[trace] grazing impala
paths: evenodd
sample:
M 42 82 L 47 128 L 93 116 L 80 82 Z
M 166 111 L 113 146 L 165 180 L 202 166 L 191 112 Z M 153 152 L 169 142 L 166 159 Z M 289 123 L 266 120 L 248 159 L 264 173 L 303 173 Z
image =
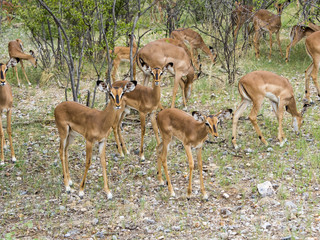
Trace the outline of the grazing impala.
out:
M 235 4 L 235 10 L 233 10 L 231 14 L 231 18 L 234 26 L 235 24 L 236 26 L 236 28 L 233 33 L 233 36 L 237 36 L 239 30 L 245 22 L 250 22 L 252 21 L 253 13 L 253 6 L 244 5 L 239 2 L 236 1 Z
M 317 31 L 320 31 L 320 26 L 314 25 L 316 24 L 309 23 L 308 26 L 302 25 L 294 25 L 291 30 L 290 35 L 290 40 L 291 40 L 286 49 L 286 62 L 290 61 L 289 60 L 289 54 L 292 47 L 296 45 L 299 41 L 305 37 L 307 37 L 313 33 Z
M 16 41 L 10 41 L 8 44 L 8 49 L 10 58 L 12 58 L 16 59 L 17 62 L 20 62 L 22 70 L 27 81 L 29 86 L 31 85 L 31 84 L 27 76 L 23 65 L 23 61 L 21 60 L 29 60 L 34 67 L 37 67 L 37 60 L 33 51 L 31 50 L 30 49 L 30 54 L 25 54 L 23 48 L 22 41 L 19 39 L 14 40 Z M 14 65 L 14 69 L 16 74 L 18 85 L 20 88 L 20 82 L 16 65 Z
M 113 83 L 114 82 L 115 82 L 117 70 L 119 66 L 121 61 L 129 61 L 130 63 L 130 47 L 128 47 L 118 46 L 114 48 L 114 53 L 115 57 L 113 63 L 113 70 L 111 75 Z M 133 56 L 133 58 L 136 53 L 138 48 L 135 39 L 134 35 L 133 37 L 133 51 L 132 49 Z M 136 62 L 134 57 L 133 59 L 133 78 L 135 81 L 136 77 Z M 110 55 L 112 51 L 113 50 L 109 50 Z
M 192 84 L 195 78 L 194 69 L 192 65 L 191 60 L 188 55 L 184 49 L 173 44 L 163 41 L 155 41 L 149 43 L 139 50 L 136 60 L 139 68 L 143 71 L 144 75 L 144 85 L 147 85 L 151 72 L 150 70 L 156 68 L 161 68 L 169 63 L 173 63 L 173 66 L 168 68 L 169 72 L 175 75 L 171 108 L 175 106 L 175 100 L 179 84 L 181 88 L 184 106 L 186 106 L 187 100 L 191 94 L 191 90 Z M 181 79 L 186 76 L 185 80 Z M 148 68 L 145 66 L 149 66 Z
M 286 140 L 282 127 L 282 122 L 284 111 L 284 109 L 292 115 L 294 131 L 298 132 L 302 123 L 302 118 L 307 106 L 305 104 L 300 114 L 297 110 L 294 96 L 293 89 L 288 79 L 267 71 L 254 71 L 241 78 L 238 84 L 239 93 L 242 99 L 240 104 L 234 114 L 233 119 L 232 142 L 236 150 L 238 147 L 236 143 L 236 131 L 238 120 L 239 118 L 250 103 L 253 104 L 249 117 L 250 120 L 261 141 L 266 145 L 269 145 L 263 136 L 257 123 L 257 116 L 265 97 L 270 100 L 273 110 L 276 115 L 279 124 L 278 135 L 278 139 L 282 147 Z
M 199 69 L 199 67 L 195 58 L 194 57 L 194 51 L 196 52 L 196 56 L 198 56 L 198 54 L 197 49 L 201 49 L 207 56 L 209 56 L 213 64 L 215 64 L 215 59 L 216 61 L 217 54 L 215 54 L 212 47 L 211 46 L 207 47 L 199 33 L 198 33 L 193 30 L 189 28 L 182 28 L 174 30 L 171 34 L 172 38 L 180 40 L 180 41 L 189 43 L 190 47 L 190 51 L 191 57 L 193 64 L 195 64 L 196 68 Z
M 308 67 L 305 72 L 305 94 L 307 102 L 310 102 L 310 92 L 309 85 L 310 75 L 311 77 L 317 90 L 318 97 L 320 97 L 320 89 L 318 83 L 317 78 L 320 62 L 320 31 L 313 33 L 309 36 L 307 38 L 305 42 L 306 50 L 308 54 L 312 60 L 312 62 Z
M 12 110 L 13 98 L 10 84 L 6 81 L 6 73 L 9 67 L 15 66 L 13 65 L 17 63 L 13 60 L 15 59 L 10 59 L 10 61 L 6 64 L 4 64 L 0 63 L 0 130 L 1 152 L 1 160 L 0 164 L 3 165 L 4 163 L 4 153 L 3 149 L 5 144 L 4 132 L 2 126 L 2 112 L 5 111 L 7 115 L 7 131 L 9 138 L 10 145 L 11 151 L 11 156 L 12 162 L 16 161 L 15 155 L 12 142 L 12 138 L 11 119 Z
M 210 134 L 215 137 L 218 137 L 217 125 L 220 118 L 226 118 L 231 115 L 232 110 L 231 109 L 223 111 L 216 115 L 203 116 L 197 112 L 192 113 L 193 117 L 181 110 L 173 108 L 163 110 L 158 114 L 157 119 L 158 126 L 162 137 L 162 143 L 157 148 L 158 155 L 157 164 L 157 174 L 159 182 L 163 185 L 161 169 L 162 164 L 168 184 L 168 188 L 171 196 L 175 196 L 168 172 L 167 161 L 167 154 L 168 148 L 173 136 L 182 141 L 186 152 L 189 164 L 189 174 L 188 197 L 190 197 L 192 192 L 192 175 L 194 164 L 191 149 L 193 147 L 197 149 L 197 158 L 199 167 L 200 179 L 200 187 L 204 199 L 209 198 L 204 187 L 202 172 L 202 164 L 201 153 L 203 144 Z
M 254 44 L 256 56 L 256 58 L 260 58 L 259 44 L 260 46 L 259 41 L 261 34 L 262 31 L 269 31 L 270 47 L 269 59 L 271 59 L 272 47 L 272 34 L 276 32 L 277 41 L 278 43 L 281 56 L 283 56 L 281 48 L 280 37 L 281 19 L 281 15 L 284 8 L 285 4 L 280 4 L 276 3 L 274 4 L 275 6 L 278 14 L 276 15 L 267 10 L 263 9 L 260 10 L 255 13 L 253 17 L 254 31 L 255 29 L 254 40 Z
M 156 138 L 158 145 L 160 142 L 158 135 L 158 129 L 155 116 L 156 111 L 163 108 L 160 102 L 161 93 L 160 92 L 160 83 L 161 77 L 168 67 L 172 67 L 172 63 L 169 63 L 161 69 L 159 68 L 154 68 L 152 69 L 144 63 L 144 68 L 149 69 L 153 78 L 153 87 L 151 88 L 146 86 L 138 85 L 136 86 L 135 91 L 126 94 L 126 106 L 134 109 L 138 111 L 140 116 L 141 132 L 140 158 L 143 160 L 145 159 L 144 155 L 143 146 L 145 131 L 145 123 L 147 114 L 151 113 L 151 121 L 152 125 Z M 115 136 L 120 154 L 123 155 L 123 151 L 128 153 L 125 144 L 121 135 L 120 125 L 127 111 L 124 111 L 121 116 L 120 121 L 117 122 L 117 130 L 114 135 Z M 129 81 L 116 81 L 112 86 L 114 87 L 123 85 Z M 122 144 L 120 146 L 119 140 Z
M 108 199 L 113 198 L 108 186 L 106 167 L 106 161 L 105 154 L 106 140 L 116 119 L 119 118 L 119 114 L 124 110 L 124 96 L 135 89 L 136 81 L 127 83 L 125 86 L 108 88 L 110 87 L 104 82 L 99 82 L 98 85 L 100 90 L 109 94 L 109 103 L 103 111 L 92 109 L 75 102 L 63 102 L 58 105 L 54 111 L 55 119 L 60 138 L 60 146 L 59 150 L 62 166 L 65 186 L 67 192 L 70 192 L 70 186 L 72 183 L 70 176 L 68 164 L 68 147 L 73 141 L 76 132 L 82 135 L 86 140 L 86 163 L 84 175 L 80 185 L 79 197 L 83 197 L 86 177 L 89 168 L 91 164 L 92 150 L 94 142 L 99 141 L 99 147 L 100 159 L 103 171 L 104 186 L 104 190 L 107 195 Z

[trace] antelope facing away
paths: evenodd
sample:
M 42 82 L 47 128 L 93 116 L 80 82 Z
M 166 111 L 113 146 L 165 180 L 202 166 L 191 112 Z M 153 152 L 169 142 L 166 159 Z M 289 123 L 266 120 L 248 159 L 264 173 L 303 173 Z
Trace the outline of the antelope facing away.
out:
M 20 62 L 22 70 L 27 81 L 29 86 L 31 86 L 31 84 L 27 76 L 23 65 L 23 61 L 21 60 L 29 60 L 34 67 L 37 67 L 37 60 L 33 51 L 31 50 L 30 49 L 30 54 L 26 54 L 24 53 L 22 41 L 19 39 L 15 39 L 17 40 L 11 41 L 8 44 L 8 49 L 10 58 L 12 58 L 16 59 L 17 63 Z M 14 64 L 14 68 L 16 75 L 19 88 L 20 86 L 20 82 L 18 74 L 17 68 Z
M 183 143 L 189 163 L 189 183 L 187 193 L 190 198 L 192 191 L 192 175 L 194 167 L 194 161 L 192 155 L 191 148 L 193 147 L 197 149 L 197 155 L 200 177 L 200 187 L 204 199 L 209 198 L 204 187 L 202 172 L 202 161 L 201 157 L 202 147 L 209 134 L 215 137 L 218 137 L 217 126 L 219 119 L 231 117 L 232 109 L 225 110 L 215 115 L 204 116 L 197 112 L 193 112 L 192 116 L 181 110 L 173 108 L 160 111 L 157 117 L 157 122 L 162 138 L 162 143 L 157 148 L 158 157 L 157 162 L 157 173 L 158 179 L 161 185 L 164 183 L 162 179 L 161 166 L 163 166 L 168 185 L 168 189 L 171 196 L 175 196 L 168 172 L 167 161 L 167 154 L 168 148 L 173 136 L 179 139 Z
M 55 121 L 57 126 L 60 138 L 60 146 L 59 151 L 62 165 L 64 180 L 64 184 L 68 193 L 70 192 L 70 186 L 72 183 L 70 176 L 68 164 L 68 146 L 73 142 L 76 132 L 82 135 L 86 140 L 86 163 L 84 175 L 80 185 L 79 196 L 82 198 L 84 194 L 84 189 L 87 172 L 91 164 L 92 154 L 92 150 L 94 142 L 98 141 L 99 147 L 100 159 L 103 171 L 104 186 L 104 190 L 109 200 L 113 197 L 109 189 L 108 184 L 106 168 L 106 158 L 105 153 L 106 141 L 114 123 L 124 109 L 125 104 L 124 100 L 126 93 L 133 91 L 135 89 L 136 81 L 134 81 L 120 87 L 110 87 L 104 82 L 98 82 L 98 86 L 101 91 L 109 94 L 109 103 L 103 111 L 92 109 L 75 102 L 68 101 L 60 103 L 55 109 L 54 113 L 55 117 Z
M 145 86 L 137 85 L 134 91 L 126 94 L 126 107 L 134 109 L 138 111 L 140 116 L 141 132 L 141 138 L 140 151 L 139 155 L 141 160 L 145 160 L 143 146 L 145 131 L 145 123 L 147 114 L 151 113 L 151 121 L 154 133 L 155 133 L 157 144 L 161 143 L 160 142 L 158 134 L 158 129 L 155 116 L 156 111 L 163 108 L 160 102 L 161 93 L 160 92 L 160 81 L 163 74 L 168 68 L 168 67 L 172 67 L 172 63 L 168 63 L 167 65 L 162 68 L 154 68 L 152 69 L 148 66 L 142 66 L 145 68 L 150 70 L 150 72 L 153 77 L 153 86 L 152 88 Z M 121 131 L 120 126 L 123 119 L 125 117 L 126 111 L 123 111 L 120 118 L 116 125 L 117 130 L 114 134 L 117 142 L 119 154 L 123 156 L 123 151 L 128 153 L 125 144 L 121 135 Z M 129 81 L 118 81 L 112 84 L 113 87 L 120 86 L 125 84 Z M 120 145 L 119 140 L 121 143 Z
M 311 35 L 306 38 L 305 44 L 307 53 L 310 57 L 312 60 L 312 62 L 308 67 L 305 72 L 305 93 L 306 99 L 309 104 L 310 100 L 310 89 L 309 85 L 310 75 L 311 77 L 317 90 L 318 97 L 320 97 L 320 90 L 317 78 L 320 62 L 320 31 L 318 31 L 311 34 Z
M 286 62 L 290 61 L 289 60 L 289 54 L 292 47 L 296 45 L 299 41 L 305 37 L 307 37 L 313 33 L 317 31 L 320 31 L 320 26 L 314 25 L 316 24 L 309 23 L 308 26 L 302 25 L 294 25 L 291 30 L 290 35 L 290 40 L 291 40 L 286 49 Z
M 292 115 L 293 121 L 292 121 L 294 130 L 298 133 L 302 123 L 303 115 L 307 108 L 305 104 L 300 114 L 297 110 L 294 96 L 293 89 L 288 79 L 267 71 L 254 71 L 242 77 L 238 84 L 239 93 L 242 99 L 240 104 L 234 114 L 233 119 L 232 142 L 236 150 L 238 147 L 236 143 L 236 131 L 238 120 L 249 104 L 253 104 L 249 117 L 250 120 L 261 141 L 266 145 L 269 145 L 263 136 L 257 123 L 257 116 L 265 97 L 269 99 L 279 124 L 278 133 L 278 138 L 281 147 L 286 141 L 282 126 L 282 122 L 284 111 L 284 109 Z
M 186 106 L 186 103 L 191 94 L 192 84 L 196 77 L 194 73 L 194 69 L 192 65 L 191 60 L 188 55 L 184 49 L 173 44 L 163 41 L 157 41 L 159 40 L 149 43 L 139 50 L 136 60 L 139 68 L 143 71 L 144 75 L 144 85 L 147 85 L 151 72 L 150 70 L 156 68 L 161 68 L 172 62 L 172 67 L 168 67 L 168 70 L 170 73 L 175 75 L 172 100 L 171 107 L 174 107 L 175 103 L 175 100 L 179 84 L 181 88 L 184 106 Z M 181 79 L 186 76 L 186 79 Z
M 199 66 L 194 56 L 194 52 L 196 52 L 196 56 L 198 56 L 198 54 L 197 49 L 201 49 L 207 56 L 209 56 L 213 64 L 215 64 L 215 59 L 216 61 L 217 54 L 214 53 L 213 48 L 214 47 L 209 46 L 209 47 L 205 44 L 200 34 L 189 28 L 180 28 L 173 31 L 172 30 L 171 36 L 172 38 L 180 40 L 180 41 L 189 43 L 190 47 L 190 52 L 192 61 L 196 68 L 199 69 Z
M 285 4 L 280 4 L 276 3 L 274 4 L 277 10 L 277 15 L 274 14 L 267 10 L 263 9 L 260 10 L 255 13 L 253 17 L 254 31 L 255 29 L 254 39 L 254 43 L 256 58 L 260 58 L 259 43 L 260 36 L 262 31 L 269 31 L 270 45 L 269 59 L 271 59 L 272 47 L 272 34 L 276 32 L 277 41 L 278 43 L 281 56 L 283 56 L 281 48 L 280 37 L 281 19 L 281 15 L 284 8 Z
M 129 61 L 130 63 L 130 46 L 128 47 L 118 46 L 114 48 L 114 53 L 115 57 L 113 61 L 113 70 L 111 75 L 113 83 L 114 82 L 115 82 L 117 70 L 120 64 L 120 62 L 125 61 Z M 133 47 L 132 51 L 133 57 L 133 78 L 135 81 L 136 77 L 136 61 L 134 57 L 137 51 L 137 47 L 138 49 L 135 39 L 134 35 L 133 37 Z M 113 50 L 109 50 L 110 55 L 112 51 Z
M 16 159 L 12 142 L 12 137 L 11 118 L 12 110 L 13 98 L 10 84 L 6 81 L 6 73 L 9 67 L 12 67 L 15 62 L 13 59 L 9 59 L 11 60 L 6 64 L 4 64 L 0 63 L 0 130 L 1 152 L 1 160 L 0 164 L 3 165 L 4 163 L 4 149 L 5 142 L 4 133 L 2 125 L 2 113 L 5 111 L 7 115 L 7 131 L 9 138 L 10 145 L 11 151 L 11 156 L 12 162 L 16 162 Z

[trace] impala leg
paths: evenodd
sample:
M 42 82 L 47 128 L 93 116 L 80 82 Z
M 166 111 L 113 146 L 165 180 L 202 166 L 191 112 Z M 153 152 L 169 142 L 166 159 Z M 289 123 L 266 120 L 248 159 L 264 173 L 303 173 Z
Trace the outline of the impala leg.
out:
M 85 170 L 82 181 L 81 181 L 79 194 L 80 198 L 83 198 L 84 194 L 84 190 L 86 178 L 88 170 L 91 164 L 92 156 L 92 142 L 91 142 L 87 140 L 86 143 L 86 161 Z
M 289 43 L 286 49 L 286 57 L 285 59 L 287 63 L 289 60 L 289 56 L 291 48 L 295 46 L 301 39 L 300 40 L 297 36 L 297 38 L 294 38 L 292 42 Z
M 155 133 L 157 144 L 158 146 L 160 143 L 160 141 L 158 131 L 158 127 L 157 125 L 155 112 L 152 112 L 150 118 L 151 116 L 151 121 L 154 133 Z
M 186 107 L 186 102 L 188 101 L 186 101 L 185 86 L 185 82 L 181 79 L 180 78 L 179 85 L 182 91 L 182 96 L 184 107 Z
M 182 77 L 176 74 L 175 77 L 173 90 L 172 97 L 172 101 L 171 108 L 174 108 L 175 104 L 175 101 L 178 88 L 179 82 L 181 78 Z
M 260 58 L 259 46 L 260 32 L 259 30 L 255 30 L 254 39 L 254 45 L 256 58 Z
M 278 139 L 280 143 L 280 147 L 282 147 L 285 142 L 286 142 L 285 137 L 282 126 L 283 115 L 284 111 L 284 106 L 281 102 L 279 105 L 278 112 L 278 122 L 279 126 L 278 131 Z
M 5 141 L 4 137 L 4 133 L 2 125 L 2 115 L 1 117 L 2 112 L 0 112 L 0 133 L 1 149 L 1 162 L 0 164 L 3 165 L 4 165 L 4 141 Z
M 175 196 L 169 175 L 168 171 L 167 162 L 167 156 L 168 146 L 171 141 L 171 136 L 169 135 L 166 136 L 162 135 L 163 140 L 162 144 L 162 153 L 159 155 L 162 163 L 167 181 L 168 185 L 168 189 L 170 193 L 171 196 Z M 158 170 L 158 179 L 160 180 L 160 184 L 162 179 L 161 176 L 161 170 L 159 172 L 159 168 Z M 159 159 L 158 160 L 159 162 Z M 161 166 L 160 168 L 161 169 Z
M 125 142 L 122 136 L 121 129 L 121 127 L 120 127 L 123 120 L 126 114 L 126 113 L 124 110 L 121 115 L 120 119 L 117 125 L 118 132 L 117 130 L 118 135 L 122 148 L 123 152 L 124 152 L 129 155 L 130 154 L 126 147 Z
M 20 86 L 20 82 L 18 74 L 18 71 L 16 66 L 12 67 L 14 68 L 16 74 L 18 85 L 19 88 Z
M 16 162 L 16 159 L 13 146 L 12 139 L 12 134 L 11 121 L 11 117 L 12 111 L 11 108 L 8 112 L 7 110 L 7 131 L 9 138 L 10 147 L 11 151 L 11 156 L 12 162 Z
M 232 142 L 235 149 L 239 148 L 238 147 L 236 143 L 236 133 L 238 120 L 247 107 L 251 101 L 243 99 L 240 104 L 236 111 L 235 112 L 233 117 L 232 130 Z
M 320 98 L 320 89 L 317 81 L 317 77 L 319 66 L 320 60 L 316 58 L 313 58 L 313 66 L 314 66 L 311 73 L 311 77 L 314 83 L 317 90 L 317 93 Z
M 116 81 L 116 75 L 118 67 L 119 67 L 120 61 L 119 57 L 118 56 L 114 59 L 113 66 L 112 75 L 111 75 L 113 83 Z
M 21 67 L 25 77 L 27 81 L 29 86 L 31 86 L 31 84 L 27 76 L 24 68 L 23 62 L 24 61 L 20 60 Z
M 118 129 L 118 123 L 115 123 L 112 127 L 114 135 L 114 136 L 117 146 L 118 151 L 121 157 L 125 156 L 124 155 L 122 149 L 122 147 L 120 141 L 120 131 L 122 131 Z
M 161 172 L 162 162 L 163 146 L 163 142 L 161 142 L 157 147 L 157 177 L 160 185 L 164 185 L 164 182 L 162 178 L 162 170 Z
M 272 50 L 272 32 L 269 31 L 269 37 L 270 45 L 269 56 L 269 60 L 271 60 Z
M 189 182 L 187 192 L 188 198 L 190 198 L 192 193 L 192 176 L 194 167 L 194 163 L 192 155 L 191 148 L 189 145 L 184 145 L 189 164 Z
M 306 71 L 305 72 L 305 97 L 308 103 L 310 102 L 310 86 L 309 88 L 310 80 L 310 75 L 314 67 L 314 65 L 312 62 L 308 67 Z
M 136 80 L 136 63 L 134 62 L 136 62 L 134 58 L 133 62 L 134 60 L 133 67 L 133 80 Z
M 280 29 L 276 34 L 276 36 L 279 48 L 281 56 L 283 57 L 282 48 L 281 49 L 280 35 Z
M 72 130 L 70 130 L 68 135 L 67 140 L 65 144 L 64 157 L 65 168 L 66 176 L 65 174 L 66 178 L 67 182 L 68 180 L 68 185 L 71 186 L 73 185 L 70 175 L 69 167 L 68 156 L 68 149 L 69 147 L 72 143 L 74 139 L 74 135 L 73 137 L 71 133 Z
M 258 135 L 260 140 L 266 145 L 269 145 L 263 136 L 261 131 L 257 123 L 257 116 L 259 111 L 261 107 L 262 101 L 259 102 L 253 103 L 253 106 L 250 113 L 249 118 L 254 127 L 254 128 Z
M 106 144 L 105 140 L 99 143 L 99 147 L 100 159 L 103 173 L 104 185 L 104 190 L 107 195 L 108 200 L 109 199 L 112 199 L 112 194 L 108 186 L 108 182 L 106 166 L 106 156 L 105 152 Z
M 70 188 L 67 173 L 66 167 L 67 149 L 66 150 L 67 138 L 68 137 L 66 134 L 58 132 L 60 133 L 60 143 L 59 152 L 62 166 L 63 174 L 64 183 L 66 190 L 67 193 L 70 193 Z
M 141 160 L 145 160 L 143 146 L 145 131 L 145 124 L 146 114 L 145 114 L 141 112 L 140 111 L 140 116 L 141 132 L 141 137 L 140 152 L 140 158 Z
M 192 62 L 196 67 L 198 70 L 199 66 L 194 56 L 194 52 L 195 50 L 191 44 L 190 45 L 190 53 Z M 198 56 L 197 54 L 196 56 Z
M 199 167 L 200 179 L 200 188 L 204 199 L 208 199 L 208 196 L 205 190 L 204 185 L 203 177 L 203 173 L 202 169 L 203 171 L 202 158 L 202 148 L 198 148 L 197 151 L 197 158 Z

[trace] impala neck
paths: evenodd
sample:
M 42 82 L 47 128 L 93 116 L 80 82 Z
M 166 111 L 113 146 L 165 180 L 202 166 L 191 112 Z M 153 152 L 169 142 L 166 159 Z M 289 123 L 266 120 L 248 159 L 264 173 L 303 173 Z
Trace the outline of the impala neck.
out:
M 154 98 L 157 100 L 158 103 L 160 100 L 161 94 L 160 89 L 160 81 L 158 86 L 156 86 L 154 80 L 152 84 L 152 86 L 153 92 L 152 90 Z
M 292 116 L 293 117 L 301 117 L 301 112 L 300 114 L 297 110 L 295 98 L 292 98 L 290 102 L 286 107 L 286 109 Z
M 106 128 L 108 126 L 105 126 L 110 124 L 111 125 L 114 121 L 114 117 L 115 119 L 117 109 L 115 109 L 115 106 L 112 99 L 110 98 L 109 97 L 109 102 L 105 109 L 102 112 L 103 124 Z M 122 107 L 121 108 L 122 110 Z

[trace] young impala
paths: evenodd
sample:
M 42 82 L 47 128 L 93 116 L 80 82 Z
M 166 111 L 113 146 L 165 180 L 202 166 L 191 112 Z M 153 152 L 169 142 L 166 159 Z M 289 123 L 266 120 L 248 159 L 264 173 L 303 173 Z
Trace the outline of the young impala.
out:
M 67 192 L 70 192 L 70 186 L 72 183 L 70 176 L 68 164 L 68 147 L 73 141 L 76 132 L 82 135 L 86 140 L 86 163 L 84 175 L 80 185 L 79 197 L 83 197 L 86 177 L 89 168 L 91 164 L 92 150 L 94 142 L 99 141 L 99 147 L 100 159 L 103 171 L 104 185 L 104 191 L 106 192 L 108 199 L 113 198 L 108 186 L 106 167 L 106 161 L 105 154 L 106 140 L 115 121 L 119 118 L 119 114 L 124 110 L 124 96 L 135 89 L 136 81 L 133 82 L 130 82 L 123 86 L 117 87 L 110 87 L 104 82 L 98 82 L 99 89 L 104 92 L 109 94 L 109 103 L 103 111 L 92 109 L 75 102 L 68 101 L 60 103 L 55 109 L 54 113 L 55 117 L 55 121 L 57 126 L 60 138 L 60 146 L 59 150 L 62 166 L 65 186 Z
M 270 100 L 273 110 L 276 115 L 279 124 L 278 135 L 279 142 L 282 147 L 286 140 L 282 128 L 282 122 L 284 111 L 284 109 L 292 115 L 293 121 L 293 126 L 295 131 L 298 132 L 302 123 L 302 118 L 307 106 L 305 104 L 300 114 L 297 110 L 294 96 L 293 89 L 288 79 L 267 71 L 254 71 L 241 78 L 238 84 L 239 93 L 242 99 L 240 104 L 234 114 L 233 119 L 232 142 L 236 150 L 238 147 L 236 143 L 236 131 L 238 119 L 251 102 L 253 105 L 249 117 L 250 120 L 261 141 L 266 145 L 269 145 L 263 136 L 257 123 L 257 116 L 265 97 Z
M 187 156 L 189 164 L 189 183 L 187 193 L 190 198 L 192 191 L 192 175 L 194 164 L 191 149 L 193 147 L 197 149 L 197 158 L 199 167 L 200 179 L 200 187 L 204 199 L 209 198 L 204 187 L 202 172 L 202 161 L 201 156 L 202 146 L 210 133 L 213 137 L 218 137 L 217 126 L 219 119 L 227 118 L 231 115 L 232 111 L 231 109 L 225 110 L 215 115 L 203 116 L 197 112 L 193 112 L 192 116 L 181 110 L 173 108 L 163 110 L 158 114 L 157 119 L 158 126 L 162 137 L 162 143 L 157 148 L 158 156 L 157 163 L 158 179 L 161 185 L 163 184 L 161 169 L 162 164 L 168 184 L 168 188 L 171 196 L 175 196 L 168 172 L 167 161 L 167 154 L 168 148 L 173 136 L 179 139 L 183 143 Z

